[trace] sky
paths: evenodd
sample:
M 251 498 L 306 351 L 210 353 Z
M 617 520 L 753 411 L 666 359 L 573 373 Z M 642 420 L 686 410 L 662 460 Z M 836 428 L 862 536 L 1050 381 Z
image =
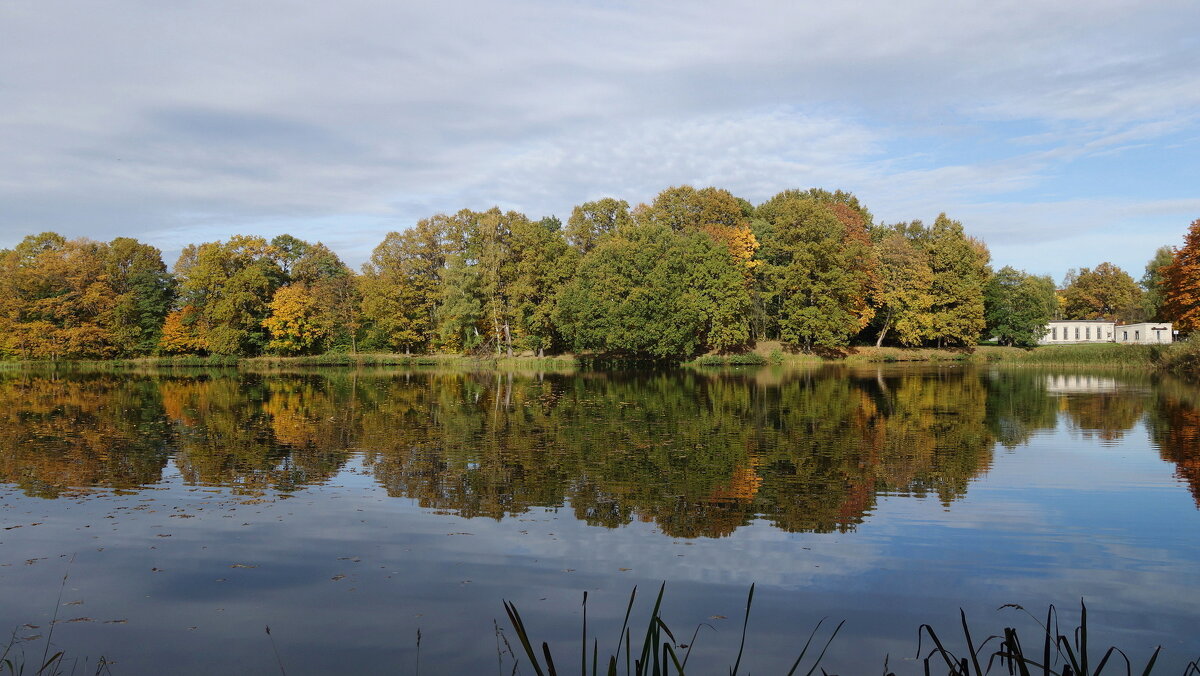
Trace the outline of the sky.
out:
M 158 246 L 170 266 L 184 245 L 242 234 L 281 234 L 325 242 L 352 265 L 360 265 L 385 235 L 436 213 L 494 206 L 566 220 L 575 204 L 607 196 L 646 203 L 668 185 L 719 186 L 756 204 L 785 189 L 818 187 L 853 191 L 881 223 L 932 219 L 944 211 L 990 247 L 995 268 L 1008 265 L 1061 279 L 1066 270 L 1112 261 L 1138 278 L 1159 245 L 1180 245 L 1189 223 L 1200 217 L 1200 5 L 1195 1 L 1054 0 L 797 2 L 487 0 L 424 2 L 341 0 L 336 3 L 5 0 L 0 6 L 0 248 L 45 230 L 102 240 L 127 235 Z

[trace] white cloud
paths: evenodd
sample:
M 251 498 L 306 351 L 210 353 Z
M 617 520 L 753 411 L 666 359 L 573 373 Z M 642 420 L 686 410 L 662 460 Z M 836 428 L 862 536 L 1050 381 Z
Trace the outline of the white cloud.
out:
M 604 193 L 639 201 L 672 183 L 716 184 L 757 200 L 784 188 L 817 185 L 855 190 L 878 215 L 907 219 L 963 204 L 1002 203 L 1007 195 L 1040 186 L 1084 159 L 1149 145 L 1196 128 L 1200 89 L 1200 45 L 1191 34 L 1198 12 L 1192 2 L 940 3 L 696 3 L 680 4 L 547 2 L 407 4 L 359 0 L 328 6 L 278 2 L 167 4 L 130 0 L 101 6 L 80 2 L 8 4 L 0 9 L 0 155 L 0 246 L 50 227 L 75 236 L 153 235 L 164 248 L 229 232 L 288 227 L 303 236 L 328 239 L 331 220 L 352 224 L 340 236 L 358 260 L 381 236 L 433 211 L 501 204 L 542 216 Z M 954 156 L 954 146 L 986 142 L 985 156 Z M 1081 217 L 1055 224 L 1066 231 L 1090 227 Z M 992 124 L 1013 124 L 1020 129 L 980 131 Z

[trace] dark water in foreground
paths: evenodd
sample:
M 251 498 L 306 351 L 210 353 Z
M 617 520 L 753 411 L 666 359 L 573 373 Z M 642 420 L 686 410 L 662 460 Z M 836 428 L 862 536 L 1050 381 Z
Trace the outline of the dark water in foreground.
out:
M 916 673 L 917 626 L 926 621 L 953 635 L 962 606 L 979 638 L 1024 620 L 1000 604 L 1019 603 L 1039 614 L 1053 601 L 1074 618 L 1080 597 L 1087 597 L 1094 644 L 1115 642 L 1143 662 L 1156 643 L 1165 646 L 1158 673 L 1176 674 L 1200 652 L 1200 393 L 1194 385 L 1136 376 L 961 369 L 837 369 L 811 371 L 673 372 L 635 375 L 333 370 L 302 374 L 210 372 L 152 374 L 0 375 L 0 630 L 16 629 L 16 650 L 40 658 L 57 604 L 53 643 L 75 657 L 107 655 L 115 673 L 279 673 L 266 624 L 289 674 L 413 672 L 419 628 L 421 673 L 492 673 L 498 667 L 494 618 L 507 630 L 501 599 L 514 600 L 536 638 L 556 644 L 560 667 L 577 664 L 581 592 L 589 590 L 589 629 L 614 645 L 631 587 L 639 585 L 642 615 L 661 580 L 668 581 L 663 615 L 684 634 L 706 621 L 692 664 L 705 673 L 724 672 L 736 653 L 746 590 L 758 584 L 743 670 L 782 673 L 820 617 L 848 621 L 823 664 L 832 674 L 880 673 L 885 653 L 898 673 Z

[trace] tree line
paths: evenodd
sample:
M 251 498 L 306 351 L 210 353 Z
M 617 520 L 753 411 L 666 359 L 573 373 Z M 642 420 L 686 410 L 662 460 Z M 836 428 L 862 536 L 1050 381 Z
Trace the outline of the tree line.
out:
M 0 351 L 10 359 L 113 358 L 163 354 L 300 355 L 357 350 L 496 354 L 582 352 L 677 361 L 706 352 L 736 353 L 769 339 L 803 351 L 837 350 L 853 344 L 967 347 L 989 337 L 1008 345 L 1034 345 L 1051 318 L 1173 321 L 1185 332 L 1200 323 L 1200 219 L 1192 224 L 1183 247 L 1160 247 L 1139 282 L 1111 263 L 1070 271 L 1060 288 L 1050 278 L 1007 267 L 993 271 L 987 246 L 943 213 L 931 222 L 878 223 L 856 197 L 843 191 L 787 190 L 756 206 L 720 188 L 666 188 L 648 205 L 607 198 L 576 205 L 565 225 L 554 216 L 538 220 L 499 208 L 434 215 L 401 232 L 389 232 L 357 273 L 326 246 L 292 237 L 241 236 L 186 247 L 170 272 L 155 247 L 124 237 L 105 243 L 42 232 L 0 253 Z

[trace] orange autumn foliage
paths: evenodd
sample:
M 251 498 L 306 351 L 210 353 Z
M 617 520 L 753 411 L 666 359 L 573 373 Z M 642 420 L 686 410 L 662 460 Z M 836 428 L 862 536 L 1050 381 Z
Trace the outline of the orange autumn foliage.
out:
M 1191 332 L 1200 328 L 1200 218 L 1191 223 L 1183 247 L 1177 250 L 1171 263 L 1163 268 L 1162 273 L 1163 277 L 1164 315 L 1173 321 L 1176 328 L 1183 332 Z

